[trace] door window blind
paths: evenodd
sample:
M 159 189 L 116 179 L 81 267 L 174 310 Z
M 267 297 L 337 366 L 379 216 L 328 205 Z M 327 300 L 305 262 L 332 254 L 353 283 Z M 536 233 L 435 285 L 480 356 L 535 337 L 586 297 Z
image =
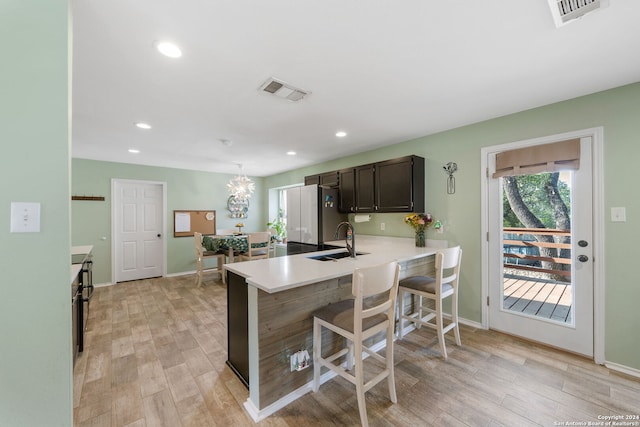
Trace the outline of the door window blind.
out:
M 554 172 L 564 170 L 578 170 L 580 161 L 580 138 L 552 143 L 533 146 L 503 152 L 496 154 L 496 171 L 493 175 L 494 178 L 505 176 L 525 175 L 546 172 Z

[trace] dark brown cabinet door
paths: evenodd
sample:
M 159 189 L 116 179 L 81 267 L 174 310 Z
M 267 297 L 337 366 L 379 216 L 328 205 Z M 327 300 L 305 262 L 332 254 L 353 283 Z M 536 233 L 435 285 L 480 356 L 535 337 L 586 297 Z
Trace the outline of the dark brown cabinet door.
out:
M 352 168 L 339 171 L 339 211 L 346 213 L 355 212 L 356 201 L 355 197 L 355 169 Z
M 331 171 L 333 172 L 324 173 L 320 175 L 319 176 L 319 184 L 323 186 L 334 188 L 337 188 L 339 184 L 339 172 L 337 171 Z
M 424 159 L 416 156 L 407 156 L 409 157 L 400 158 L 377 163 L 375 176 L 376 186 L 376 204 L 379 212 L 420 212 L 424 211 Z
M 319 177 L 318 175 L 313 175 L 309 176 L 305 176 L 304 181 L 304 185 L 309 185 L 320 184 Z
M 374 177 L 375 173 L 375 167 L 373 163 L 368 165 L 365 165 L 355 168 L 355 174 L 356 182 L 355 186 L 356 206 L 356 212 L 361 213 L 375 212 L 377 210 L 375 198 L 375 181 Z
M 304 185 L 312 185 L 317 184 L 326 187 L 337 188 L 339 183 L 339 171 L 333 171 L 315 175 L 305 176 L 304 181 Z

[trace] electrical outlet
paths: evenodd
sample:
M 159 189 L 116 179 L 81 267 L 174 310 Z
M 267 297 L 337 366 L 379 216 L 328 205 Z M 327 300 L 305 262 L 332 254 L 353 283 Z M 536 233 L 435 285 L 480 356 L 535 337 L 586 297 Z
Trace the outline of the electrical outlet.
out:
M 386 224 L 383 222 L 381 223 L 380 224 L 380 229 L 381 231 L 385 231 Z
M 290 356 L 290 368 L 291 372 L 296 371 L 300 371 L 310 366 L 311 360 L 309 354 L 307 350 L 302 350 Z
M 611 221 L 614 222 L 626 222 L 626 208 L 624 207 L 612 207 L 611 210 Z

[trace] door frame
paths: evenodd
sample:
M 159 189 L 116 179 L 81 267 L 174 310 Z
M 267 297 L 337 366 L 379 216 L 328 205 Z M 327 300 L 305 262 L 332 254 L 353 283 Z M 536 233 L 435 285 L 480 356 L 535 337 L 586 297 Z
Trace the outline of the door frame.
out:
M 162 241 L 162 277 L 166 277 L 167 273 L 167 242 L 168 238 L 167 231 L 167 182 L 129 179 L 112 178 L 111 181 L 111 283 L 116 284 L 116 227 L 116 218 L 117 212 L 116 193 L 115 188 L 117 183 L 129 183 L 144 184 L 161 185 L 162 189 L 162 231 L 164 229 Z
M 489 180 L 488 163 L 488 156 L 492 153 L 528 146 L 584 137 L 592 137 L 592 176 L 593 198 L 593 298 L 594 302 L 593 313 L 593 325 L 594 361 L 599 364 L 604 364 L 605 360 L 604 346 L 605 340 L 605 285 L 604 240 L 605 236 L 604 191 L 604 158 L 603 154 L 604 138 L 604 127 L 600 127 L 586 129 L 490 146 L 481 148 L 481 234 L 482 324 L 485 329 L 489 329 L 489 307 L 487 303 L 489 294 L 489 271 L 488 264 L 489 260 L 488 245 L 489 218 L 488 187 Z

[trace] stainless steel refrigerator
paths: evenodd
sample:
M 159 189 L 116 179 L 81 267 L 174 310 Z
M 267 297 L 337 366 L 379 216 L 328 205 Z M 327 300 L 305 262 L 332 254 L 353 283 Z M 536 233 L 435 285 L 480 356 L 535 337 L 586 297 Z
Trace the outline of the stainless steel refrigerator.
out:
M 325 242 L 336 240 L 336 229 L 339 222 L 346 221 L 348 215 L 338 212 L 338 190 L 334 188 L 326 188 L 314 185 L 297 187 L 286 190 L 287 210 L 287 228 L 288 254 L 307 252 L 327 249 Z M 337 238 L 344 239 L 344 232 Z

